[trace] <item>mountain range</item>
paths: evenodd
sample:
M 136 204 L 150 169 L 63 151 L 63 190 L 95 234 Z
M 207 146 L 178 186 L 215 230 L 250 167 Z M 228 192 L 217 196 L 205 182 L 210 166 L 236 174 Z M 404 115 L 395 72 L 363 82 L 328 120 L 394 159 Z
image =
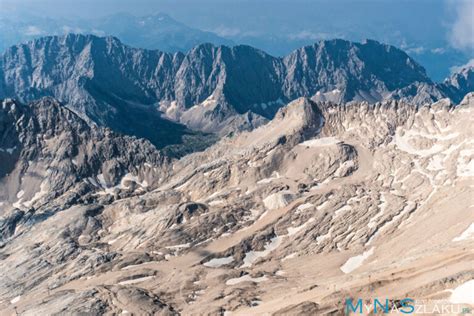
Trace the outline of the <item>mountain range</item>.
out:
M 299 97 L 310 97 L 314 100 L 341 103 L 352 101 L 366 101 L 373 103 L 391 99 L 406 101 L 419 106 L 448 97 L 457 103 L 472 87 L 472 69 L 466 69 L 441 84 L 432 83 L 423 68 L 405 53 L 397 48 L 374 41 L 355 43 L 342 40 L 321 41 L 313 45 L 301 48 L 282 58 L 273 56 L 249 46 L 215 46 L 211 44 L 200 44 L 185 54 L 133 48 L 122 43 L 117 38 L 70 34 L 65 36 L 52 36 L 42 38 L 8 48 L 0 57 L 0 98 L 16 98 L 21 102 L 28 102 L 46 96 L 54 97 L 87 121 L 125 134 L 147 138 L 158 147 L 182 143 L 185 135 L 200 136 L 199 132 L 209 132 L 223 135 L 237 131 L 253 129 L 271 119 L 284 104 Z
M 126 13 L 118 13 L 98 19 L 82 19 L 76 20 L 58 19 L 28 15 L 16 16 L 0 15 L 0 28 L 2 32 L 0 36 L 0 52 L 15 44 L 39 38 L 48 35 L 55 35 L 60 36 L 72 32 L 84 34 L 94 34 L 100 36 L 115 36 L 125 43 L 131 46 L 150 49 L 159 49 L 166 52 L 175 52 L 180 51 L 185 52 L 201 43 L 209 42 L 214 44 L 233 45 L 232 41 L 212 33 L 192 28 L 178 21 L 163 13 L 157 13 L 139 17 Z
M 100 36 L 115 36 L 124 43 L 138 48 L 155 49 L 170 53 L 179 52 L 185 53 L 199 44 L 208 42 L 217 45 L 245 44 L 260 49 L 274 56 L 284 56 L 301 47 L 309 45 L 321 39 L 340 38 L 355 41 L 371 38 L 400 47 L 418 62 L 425 67 L 431 78 L 440 81 L 449 75 L 451 67 L 465 64 L 474 57 L 471 51 L 465 51 L 454 48 L 447 41 L 444 35 L 445 30 L 441 23 L 435 23 L 428 27 L 415 20 L 416 12 L 409 12 L 414 17 L 401 30 L 396 28 L 394 24 L 364 20 L 361 8 L 366 6 L 369 11 L 375 8 L 366 4 L 357 4 L 358 10 L 350 12 L 361 17 L 331 24 L 331 19 L 337 18 L 331 13 L 315 10 L 316 3 L 310 3 L 308 12 L 292 6 L 285 9 L 278 3 L 270 5 L 277 11 L 286 11 L 286 14 L 263 15 L 258 19 L 252 16 L 241 16 L 246 9 L 238 6 L 227 12 L 218 7 L 213 7 L 220 14 L 213 14 L 205 9 L 206 5 L 189 5 L 189 13 L 184 14 L 171 10 L 173 17 L 164 13 L 153 13 L 156 7 L 144 15 L 136 16 L 127 11 L 103 16 L 99 18 L 70 16 L 60 18 L 50 13 L 41 15 L 31 10 L 27 12 L 11 12 L 7 10 L 0 11 L 0 52 L 15 44 L 49 35 L 64 35 L 68 33 L 94 34 Z M 330 11 L 348 10 L 347 6 L 331 5 Z M 423 11 L 417 3 L 410 3 L 417 8 L 418 12 Z M 439 5 L 433 5 L 430 10 L 439 11 Z M 201 12 L 199 17 L 193 16 L 190 11 Z M 271 4 L 257 4 L 263 9 Z M 423 41 L 420 40 L 419 33 L 424 33 Z M 241 18 L 233 19 L 231 12 Z M 299 24 L 292 22 L 300 16 Z M 310 6 L 314 10 L 308 16 Z M 295 10 L 301 12 L 295 16 Z M 414 29 L 422 30 L 417 33 Z

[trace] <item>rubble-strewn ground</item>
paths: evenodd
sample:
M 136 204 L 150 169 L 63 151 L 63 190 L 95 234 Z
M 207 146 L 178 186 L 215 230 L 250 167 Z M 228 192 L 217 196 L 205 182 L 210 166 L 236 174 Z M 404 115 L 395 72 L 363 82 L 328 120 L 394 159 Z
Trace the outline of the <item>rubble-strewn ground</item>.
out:
M 123 155 L 132 145 L 102 144 L 103 148 L 111 148 L 105 163 L 94 163 L 94 139 L 86 128 L 78 137 L 91 140 L 90 147 L 73 149 L 59 161 L 57 170 L 48 160 L 59 152 L 58 140 L 76 133 L 59 131 L 36 143 L 38 151 L 34 161 L 25 163 L 26 155 L 0 148 L 0 155 L 18 157 L 0 183 L 8 192 L 4 194 L 0 224 L 2 235 L 0 254 L 0 314 L 44 315 L 65 313 L 110 314 L 257 315 L 273 313 L 277 315 L 343 313 L 345 298 L 385 298 L 446 299 L 458 303 L 474 304 L 474 300 L 460 292 L 474 279 L 473 252 L 474 194 L 474 98 L 471 94 L 456 108 L 443 101 L 416 110 L 413 106 L 393 101 L 375 105 L 351 104 L 341 107 L 300 98 L 282 109 L 271 122 L 253 131 L 226 138 L 204 151 L 173 161 L 137 154 L 125 159 Z M 56 181 L 68 182 L 68 190 L 62 190 Z

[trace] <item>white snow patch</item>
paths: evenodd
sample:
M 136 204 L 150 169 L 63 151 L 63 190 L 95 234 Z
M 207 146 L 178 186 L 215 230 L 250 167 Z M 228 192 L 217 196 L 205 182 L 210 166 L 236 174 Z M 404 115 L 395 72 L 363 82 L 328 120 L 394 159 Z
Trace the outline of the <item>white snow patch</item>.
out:
M 272 194 L 264 199 L 263 202 L 266 208 L 269 209 L 276 209 L 281 208 L 286 206 L 294 199 L 294 195 L 289 191 L 283 191 Z
M 19 199 L 19 200 L 11 205 L 14 207 L 20 209 L 22 208 L 22 199 Z
M 373 254 L 374 250 L 373 246 L 370 250 L 363 252 L 363 254 L 349 258 L 344 265 L 340 267 L 341 271 L 347 274 L 358 268 L 362 265 L 363 261 Z
M 282 240 L 282 237 L 276 237 L 272 238 L 269 243 L 265 244 L 264 249 L 265 250 L 259 251 L 250 251 L 245 254 L 245 256 L 243 260 L 243 264 L 240 268 L 250 267 L 257 259 L 263 257 L 267 256 L 270 252 L 276 249 L 280 244 Z
M 223 193 L 223 190 L 218 190 L 220 191 L 217 191 L 212 194 L 206 199 L 209 199 L 207 200 L 212 199 Z
M 176 101 L 172 101 L 169 105 L 165 110 L 166 114 L 166 116 L 170 117 L 171 116 L 178 110 L 178 106 Z
M 323 137 L 325 138 L 321 138 L 309 140 L 301 143 L 299 145 L 303 146 L 314 147 L 327 146 L 332 145 L 336 145 L 342 142 L 338 139 L 334 137 Z
M 138 177 L 130 173 L 127 173 L 121 180 L 119 184 L 115 186 L 111 187 L 107 187 L 104 177 L 102 174 L 98 175 L 97 177 L 101 185 L 105 190 L 97 193 L 100 194 L 113 194 L 116 190 L 129 189 L 130 187 L 128 182 L 134 182 L 143 188 L 149 187 L 148 186 L 148 182 L 145 180 L 141 182 L 140 181 Z
M 170 246 L 164 247 L 167 249 L 177 249 L 188 248 L 190 247 L 190 243 L 184 243 L 186 244 L 182 244 Z
M 16 146 L 13 147 L 4 149 L 2 148 L 0 148 L 0 152 L 6 152 L 11 155 L 16 148 Z
M 103 174 L 99 174 L 97 177 L 98 180 L 100 184 L 104 189 L 107 188 L 107 184 L 106 182 Z
M 304 228 L 307 224 L 312 222 L 316 220 L 314 218 L 310 218 L 308 221 L 299 226 L 295 227 L 289 227 L 287 228 L 288 234 L 288 236 L 291 236 L 296 234 Z
M 474 304 L 474 280 L 470 280 L 462 284 L 453 290 L 451 295 L 449 299 L 450 302 L 456 304 Z
M 349 205 L 345 205 L 343 206 L 337 210 L 335 212 L 335 216 L 337 217 L 351 210 L 353 208 Z
M 346 175 L 349 170 L 355 166 L 355 162 L 353 160 L 349 160 L 342 163 L 335 172 L 334 175 L 336 177 L 342 177 Z
M 427 167 L 428 170 L 435 171 L 443 170 L 444 168 L 443 163 L 444 159 L 443 156 L 438 154 L 439 155 L 435 155 L 432 157 L 431 158 Z
M 472 224 L 459 236 L 454 238 L 452 241 L 455 242 L 466 240 L 474 238 L 474 223 L 470 223 Z
M 14 298 L 9 302 L 12 304 L 14 304 L 20 301 L 21 297 L 22 296 L 18 296 Z
M 266 184 L 271 182 L 275 180 L 280 178 L 281 177 L 279 173 L 278 172 L 274 172 L 270 178 L 266 178 L 261 180 L 256 183 L 259 184 Z
M 123 281 L 118 283 L 119 285 L 123 285 L 139 283 L 144 281 L 149 280 L 153 278 L 153 276 L 146 276 L 144 277 L 139 278 Z
M 282 261 L 283 262 L 290 259 L 297 257 L 298 253 L 297 252 L 293 252 L 295 253 L 292 253 L 283 258 Z
M 227 257 L 219 258 L 215 258 L 203 264 L 204 266 L 213 268 L 217 268 L 223 265 L 229 264 L 230 263 L 234 261 L 234 260 L 233 256 L 229 256 Z
M 318 236 L 316 239 L 318 245 L 324 241 L 324 240 L 328 239 L 331 235 L 330 231 L 329 230 L 326 234 Z
M 27 201 L 23 203 L 25 206 L 30 207 L 34 204 L 33 203 L 45 196 L 47 195 L 49 186 L 49 182 L 46 180 L 44 180 L 40 185 L 40 191 L 35 193 L 35 194 L 30 201 Z
M 201 104 L 202 105 L 205 107 L 214 106 L 217 104 L 217 100 L 214 96 L 214 93 L 212 93 L 208 98 L 204 100 Z
M 96 179 L 93 178 L 93 177 L 89 177 L 85 179 L 84 178 L 84 182 L 91 184 L 96 187 L 99 187 L 100 186 Z
M 130 173 L 127 173 L 121 180 L 120 185 L 123 187 L 128 188 L 128 186 L 126 184 L 127 181 L 134 182 L 138 184 L 143 187 L 148 187 L 148 184 L 146 180 L 145 180 L 141 182 L 140 181 L 138 177 Z
M 247 164 L 249 167 L 257 167 L 261 164 L 257 161 L 248 161 Z
M 373 234 L 367 242 L 366 245 L 370 245 L 373 241 L 381 232 L 384 229 L 393 223 L 396 223 L 400 218 L 404 216 L 415 208 L 417 204 L 415 202 L 411 201 L 407 201 L 405 206 L 397 215 L 393 216 L 391 220 L 387 222 L 377 230 L 375 234 Z M 400 227 L 406 223 L 400 223 L 399 226 Z M 431 196 L 435 190 L 433 190 L 433 192 L 429 195 Z M 428 197 L 427 201 L 431 197 Z
M 260 210 L 256 209 L 250 209 L 250 214 L 243 217 L 243 221 L 245 222 L 247 221 L 251 221 L 256 220 L 260 212 Z
M 323 209 L 329 204 L 329 200 L 327 200 L 325 201 L 321 204 L 318 206 L 317 207 L 318 210 L 322 210 Z
M 133 269 L 139 267 L 141 267 L 152 264 L 158 262 L 156 261 L 147 261 L 149 262 L 145 262 L 140 264 L 128 265 L 120 269 L 123 270 L 128 270 Z
M 300 211 L 304 211 L 313 207 L 314 205 L 311 203 L 306 203 L 299 205 L 297 208 L 297 213 L 302 212 Z
M 387 202 L 384 194 L 382 193 L 380 198 L 379 211 L 376 215 L 371 218 L 368 224 L 367 223 L 368 228 L 372 228 L 376 226 L 377 219 L 381 217 L 384 213 L 387 205 Z
M 116 242 L 122 237 L 120 236 L 118 237 L 113 239 L 107 242 L 109 245 L 112 245 Z
M 259 217 L 257 220 L 258 221 L 264 218 L 268 213 L 268 211 L 264 211 Z
M 401 212 L 394 216 L 390 222 L 389 223 L 393 222 L 397 222 L 400 218 L 404 216 L 411 211 L 416 207 L 416 203 L 412 201 L 407 201 L 405 206 L 402 210 Z M 431 195 L 437 190 L 433 190 L 429 197 L 428 197 L 426 201 L 428 201 L 431 197 Z M 405 223 L 401 223 L 399 227 Z
M 258 283 L 268 280 L 269 279 L 265 276 L 254 278 L 253 278 L 249 275 L 245 275 L 238 278 L 233 278 L 226 281 L 226 285 L 234 285 L 242 282 L 246 282 L 246 281 Z
M 439 144 L 436 144 L 430 148 L 426 149 L 418 149 L 412 146 L 409 142 L 410 139 L 414 139 L 410 136 L 415 136 L 415 138 L 421 136 L 426 137 L 425 135 L 421 135 L 418 133 L 407 131 L 403 137 L 398 133 L 396 133 L 395 138 L 395 143 L 397 147 L 401 150 L 411 154 L 423 157 L 429 156 L 435 154 L 439 152 L 443 149 L 443 146 Z

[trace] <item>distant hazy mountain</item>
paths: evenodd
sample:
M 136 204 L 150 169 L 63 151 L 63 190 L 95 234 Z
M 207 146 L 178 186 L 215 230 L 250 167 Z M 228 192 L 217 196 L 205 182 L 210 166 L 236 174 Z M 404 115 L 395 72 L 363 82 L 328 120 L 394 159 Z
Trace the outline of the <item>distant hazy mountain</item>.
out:
M 0 51 L 3 51 L 9 47 L 23 42 L 48 35 L 61 35 L 66 33 L 61 26 L 62 23 L 54 19 L 31 16 L 18 17 L 16 16 L 8 17 L 0 12 Z M 67 21 L 64 25 L 68 25 Z M 70 32 L 73 30 L 67 30 Z
M 375 102 L 387 99 L 400 99 L 420 105 L 446 97 L 446 93 L 430 80 L 421 66 L 399 49 L 373 41 L 354 43 L 342 40 L 323 41 L 297 50 L 283 58 L 276 58 L 250 46 L 214 46 L 210 44 L 202 44 L 183 54 L 133 48 L 122 44 L 118 39 L 111 37 L 102 38 L 91 35 L 70 35 L 60 37 L 46 37 L 7 49 L 0 59 L 0 98 L 13 97 L 25 102 L 45 96 L 53 96 L 66 104 L 85 119 L 106 126 L 123 133 L 147 138 L 159 146 L 178 142 L 185 131 L 184 127 L 160 117 L 161 113 L 168 118 L 202 131 L 219 132 L 253 128 L 270 119 L 283 104 L 300 96 L 310 97 L 315 100 L 336 102 L 363 101 Z
M 139 17 L 124 13 L 109 16 L 103 19 L 94 21 L 94 28 L 107 35 L 115 36 L 125 43 L 135 47 L 151 49 L 158 49 L 168 52 L 175 52 L 180 51 L 185 52 L 199 44 L 204 43 L 212 43 L 216 45 L 233 45 L 232 41 L 218 36 L 213 33 L 194 29 L 183 24 L 162 13 L 147 16 Z
M 139 17 L 127 13 L 113 14 L 100 19 L 88 19 L 76 20 L 56 19 L 31 16 L 16 18 L 10 18 L 6 16 L 0 16 L 0 51 L 16 44 L 48 35 L 62 35 L 70 33 L 93 34 L 102 36 L 109 35 L 117 37 L 125 43 L 136 47 L 162 50 L 168 52 L 187 51 L 200 43 L 212 43 L 218 45 L 233 45 L 232 41 L 221 37 L 213 33 L 203 31 L 189 27 L 175 20 L 166 14 L 160 13 Z

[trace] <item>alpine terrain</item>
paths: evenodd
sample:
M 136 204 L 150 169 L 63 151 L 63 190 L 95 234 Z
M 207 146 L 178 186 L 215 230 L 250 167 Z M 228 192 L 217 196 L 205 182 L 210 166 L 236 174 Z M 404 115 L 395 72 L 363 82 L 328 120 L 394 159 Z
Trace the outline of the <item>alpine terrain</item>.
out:
M 53 96 L 85 119 L 125 134 L 146 138 L 160 148 L 169 143 L 179 143 L 183 128 L 159 119 L 163 117 L 185 125 L 190 129 L 224 135 L 232 132 L 252 129 L 268 121 L 284 105 L 298 97 L 308 97 L 314 100 L 341 103 L 352 101 L 367 101 L 371 103 L 392 99 L 406 101 L 419 106 L 448 97 L 458 103 L 473 85 L 472 68 L 440 84 L 433 83 L 426 74 L 424 68 L 398 48 L 373 41 L 355 43 L 342 40 L 323 41 L 297 50 L 283 58 L 274 57 L 249 46 L 214 46 L 210 44 L 200 44 L 185 54 L 132 48 L 123 44 L 117 38 L 70 34 L 62 37 L 46 37 L 8 48 L 0 58 L 0 98 L 12 97 L 26 103 L 44 96 Z M 167 134 L 175 130 L 173 135 Z
M 112 37 L 102 38 L 90 35 L 69 35 L 61 37 L 46 37 L 8 48 L 0 59 L 0 315 L 341 315 L 347 312 L 347 300 L 380 298 L 390 309 L 403 309 L 402 299 L 411 298 L 431 311 L 442 301 L 457 313 L 474 307 L 474 260 L 474 113 L 473 68 L 466 68 L 441 83 L 432 83 L 421 66 L 397 48 L 372 41 L 357 43 L 340 40 L 323 41 L 297 50 L 284 57 L 274 57 L 248 46 L 216 46 L 201 43 L 186 53 L 168 53 L 129 47 Z M 372 305 L 361 314 L 377 314 Z

